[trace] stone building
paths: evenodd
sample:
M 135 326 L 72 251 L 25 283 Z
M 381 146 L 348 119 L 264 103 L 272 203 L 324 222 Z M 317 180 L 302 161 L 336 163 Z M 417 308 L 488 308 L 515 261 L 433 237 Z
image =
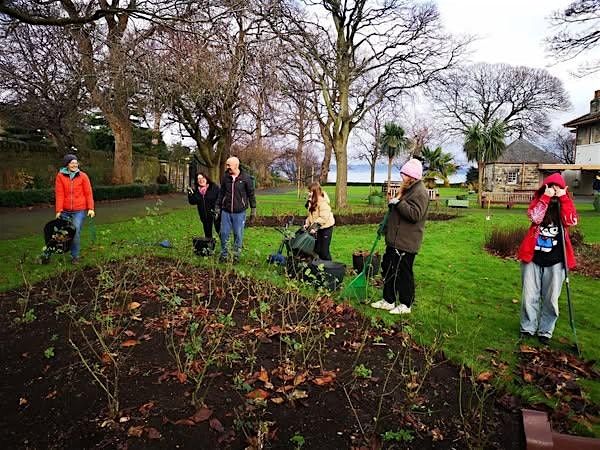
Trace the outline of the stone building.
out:
M 489 192 L 508 192 L 533 191 L 539 188 L 541 182 L 547 171 L 541 169 L 541 165 L 561 163 L 559 159 L 536 146 L 525 139 L 519 138 L 506 147 L 501 157 L 495 162 L 486 164 L 484 172 L 484 191 Z
M 590 102 L 590 112 L 565 123 L 563 126 L 571 129 L 575 134 L 576 143 L 575 152 L 575 164 L 569 164 L 542 166 L 549 168 L 560 170 L 564 170 L 563 174 L 569 185 L 573 187 L 573 192 L 578 195 L 592 195 L 592 184 L 595 176 L 600 173 L 600 90 L 595 90 L 594 97 Z

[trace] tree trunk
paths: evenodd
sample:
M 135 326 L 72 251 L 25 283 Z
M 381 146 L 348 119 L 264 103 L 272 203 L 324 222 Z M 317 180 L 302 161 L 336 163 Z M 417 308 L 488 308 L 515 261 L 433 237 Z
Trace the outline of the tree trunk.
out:
M 113 116 L 107 119 L 109 125 L 113 133 L 115 140 L 114 165 L 113 164 L 112 184 L 117 185 L 129 184 L 133 183 L 133 172 L 132 168 L 133 164 L 132 147 L 132 127 L 128 118 L 118 118 Z
M 345 148 L 341 151 L 336 148 L 336 168 L 337 166 L 336 174 L 335 205 L 337 209 L 345 208 L 347 205 L 347 156 Z
M 373 185 L 375 184 L 375 174 L 376 164 L 374 161 L 370 166 L 370 184 Z
M 481 205 L 482 203 L 482 194 L 484 187 L 483 185 L 484 173 L 485 164 L 483 160 L 479 161 L 478 162 L 478 185 L 479 183 L 478 190 L 478 204 Z
M 153 113 L 154 117 L 153 122 L 152 136 L 152 140 L 151 142 L 152 146 L 158 146 L 160 141 L 160 127 L 162 112 L 159 110 L 155 110 Z
M 329 145 L 325 144 L 325 151 L 323 160 L 321 164 L 320 172 L 319 177 L 319 183 L 323 184 L 327 183 L 329 170 L 330 166 L 331 157 L 333 152 L 333 148 Z M 339 165 L 338 167 L 338 173 L 339 171 Z
M 392 164 L 393 159 L 390 157 L 388 160 L 388 174 L 387 178 L 388 186 L 388 192 L 389 192 L 391 180 Z
M 341 130 L 334 140 L 334 148 L 336 159 L 336 189 L 335 193 L 336 197 L 335 202 L 335 207 L 339 209 L 347 207 L 347 174 L 348 170 L 347 147 L 350 130 L 348 126 L 343 126 Z

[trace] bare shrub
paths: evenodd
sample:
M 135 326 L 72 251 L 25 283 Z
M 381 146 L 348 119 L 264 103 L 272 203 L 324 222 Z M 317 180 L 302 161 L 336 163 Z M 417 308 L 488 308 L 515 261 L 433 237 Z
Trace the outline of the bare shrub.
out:
M 527 227 L 519 226 L 520 227 L 502 228 L 493 228 L 490 234 L 486 237 L 485 244 L 485 248 L 489 251 L 499 256 L 506 257 L 516 256 L 519 245 L 525 236 L 528 229 Z

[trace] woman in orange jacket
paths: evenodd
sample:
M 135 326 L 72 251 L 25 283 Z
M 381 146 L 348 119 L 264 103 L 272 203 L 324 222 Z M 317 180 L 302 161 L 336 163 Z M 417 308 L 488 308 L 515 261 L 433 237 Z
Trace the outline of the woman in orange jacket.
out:
M 78 161 L 76 156 L 72 154 L 67 154 L 63 159 L 63 166 L 57 174 L 55 182 L 55 204 L 56 218 L 60 218 L 71 221 L 76 231 L 71 246 L 71 260 L 73 264 L 78 264 L 80 255 L 80 238 L 82 225 L 86 215 L 91 218 L 95 217 L 93 194 L 91 185 L 88 175 L 79 169 Z

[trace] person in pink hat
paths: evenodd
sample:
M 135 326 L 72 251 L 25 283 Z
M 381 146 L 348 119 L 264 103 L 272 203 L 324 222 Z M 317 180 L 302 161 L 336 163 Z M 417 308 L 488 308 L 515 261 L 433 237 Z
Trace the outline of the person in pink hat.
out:
M 518 250 L 518 257 L 521 262 L 522 282 L 521 316 L 520 321 L 520 339 L 536 336 L 542 344 L 547 345 L 551 339 L 559 313 L 558 301 L 565 276 L 564 265 L 566 257 L 567 268 L 571 270 L 576 264 L 574 252 L 569 236 L 568 227 L 576 225 L 578 220 L 576 210 L 563 177 L 556 172 L 547 177 L 534 195 L 527 212 L 531 225 Z M 564 234 L 564 250 L 563 247 L 563 238 L 560 234 Z
M 401 167 L 402 185 L 396 197 L 388 198 L 390 211 L 385 231 L 386 249 L 382 262 L 382 271 L 384 278 L 383 299 L 370 305 L 374 308 L 386 310 L 393 314 L 409 314 L 415 297 L 415 286 L 413 270 L 413 263 L 422 243 L 429 202 L 427 191 L 422 181 L 422 164 L 418 159 L 412 158 Z

